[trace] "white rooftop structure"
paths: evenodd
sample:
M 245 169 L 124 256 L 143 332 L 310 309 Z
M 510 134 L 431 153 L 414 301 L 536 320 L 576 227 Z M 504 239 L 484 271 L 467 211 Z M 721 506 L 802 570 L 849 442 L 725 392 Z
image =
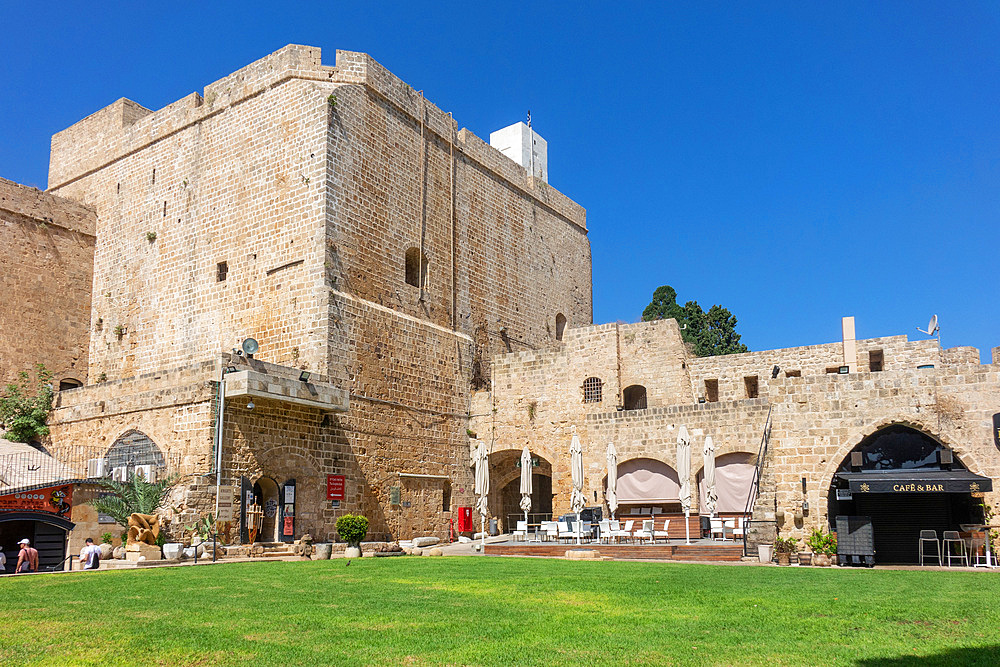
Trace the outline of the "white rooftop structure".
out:
M 547 162 L 547 142 L 530 127 L 521 121 L 490 134 L 490 145 L 519 164 L 535 177 L 547 183 L 548 179 Z

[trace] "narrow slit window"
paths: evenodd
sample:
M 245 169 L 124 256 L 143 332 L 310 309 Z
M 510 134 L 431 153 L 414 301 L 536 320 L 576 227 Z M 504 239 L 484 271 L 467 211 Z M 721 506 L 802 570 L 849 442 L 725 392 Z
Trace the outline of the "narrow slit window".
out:
M 748 376 L 744 378 L 746 397 L 749 398 L 757 398 L 759 393 L 759 382 L 757 376 Z
M 873 350 L 869 352 L 869 368 L 870 372 L 879 372 L 883 371 L 884 359 L 883 350 Z
M 228 272 L 228 265 L 226 261 L 217 263 L 217 282 L 222 282 L 226 280 Z
M 557 341 L 563 340 L 563 336 L 565 329 L 567 321 L 566 317 L 562 313 L 558 313 L 555 318 L 556 328 L 556 332 L 555 336 Z
M 428 261 L 426 255 L 422 255 L 419 248 L 415 247 L 411 247 L 406 251 L 405 258 L 405 282 L 410 285 L 415 287 L 426 288 Z

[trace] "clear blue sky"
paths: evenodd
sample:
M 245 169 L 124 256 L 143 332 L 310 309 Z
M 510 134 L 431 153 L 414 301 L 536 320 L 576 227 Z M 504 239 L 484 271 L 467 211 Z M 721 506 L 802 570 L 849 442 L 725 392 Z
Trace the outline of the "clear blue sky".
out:
M 122 96 L 157 109 L 291 42 L 321 46 L 326 64 L 334 64 L 336 48 L 367 52 L 482 137 L 531 113 L 536 129 L 548 140 L 550 183 L 587 208 L 593 254 L 595 322 L 636 321 L 656 286 L 670 283 L 684 300 L 723 304 L 737 316 L 744 342 L 754 350 L 839 341 L 841 315 L 856 315 L 858 337 L 905 334 L 914 338 L 933 312 L 940 316 L 944 346 L 974 345 L 984 353 L 1000 342 L 1000 268 L 1000 4 L 995 2 L 679 3 L 512 3 L 506 8 L 480 3 L 328 3 L 147 3 L 17 3 L 4 3 L 5 38 L 0 73 L 0 176 L 44 188 L 50 136 Z

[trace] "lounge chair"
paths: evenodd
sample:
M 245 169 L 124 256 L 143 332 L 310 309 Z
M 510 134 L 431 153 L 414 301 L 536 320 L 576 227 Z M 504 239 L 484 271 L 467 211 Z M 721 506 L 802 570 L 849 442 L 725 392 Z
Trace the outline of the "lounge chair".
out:
M 624 525 L 618 534 L 619 540 L 623 539 L 628 540 L 632 540 L 632 528 L 634 524 L 634 520 L 626 520 Z
M 712 517 L 710 521 L 711 538 L 716 539 L 717 534 L 722 541 L 725 541 L 725 530 L 723 520 L 718 517 Z
M 599 538 L 601 542 L 610 543 L 612 538 L 611 520 L 603 519 L 599 523 Z
M 573 535 L 569 523 L 561 521 L 557 523 L 557 536 L 560 541 L 570 539 Z
M 545 540 L 557 541 L 559 536 L 558 522 L 554 521 L 543 521 L 542 526 L 543 536 Z

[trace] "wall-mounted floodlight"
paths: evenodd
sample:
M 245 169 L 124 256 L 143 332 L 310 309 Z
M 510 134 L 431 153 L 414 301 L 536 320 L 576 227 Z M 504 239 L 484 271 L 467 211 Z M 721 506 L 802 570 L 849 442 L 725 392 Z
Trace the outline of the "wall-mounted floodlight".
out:
M 251 411 L 256 407 L 251 398 L 246 407 L 247 411 Z
M 299 380 L 302 382 L 308 382 L 312 374 L 308 371 L 303 371 L 300 373 Z
M 237 368 L 232 365 L 230 365 L 225 368 L 225 372 L 228 373 L 232 373 L 237 372 Z
M 848 374 L 849 372 L 849 366 L 840 366 L 838 369 L 838 373 L 841 374 Z
M 772 379 L 776 379 L 778 376 L 780 372 L 780 368 L 778 365 L 774 365 L 772 369 L 771 376 Z
M 259 344 L 257 340 L 251 337 L 247 337 L 242 343 L 241 346 L 242 350 L 248 357 L 252 357 L 259 349 Z

